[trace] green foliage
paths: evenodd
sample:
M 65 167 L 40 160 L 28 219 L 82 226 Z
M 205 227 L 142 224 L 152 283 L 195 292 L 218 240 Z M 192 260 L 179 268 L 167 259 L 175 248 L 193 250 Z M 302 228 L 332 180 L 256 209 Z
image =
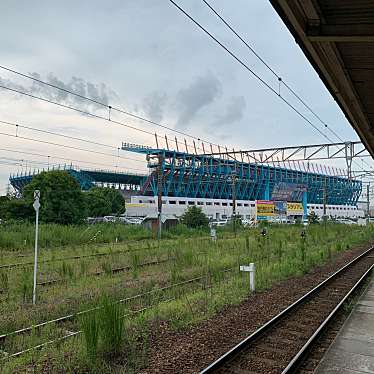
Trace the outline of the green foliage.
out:
M 43 172 L 33 177 L 31 182 L 25 187 L 23 195 L 25 201 L 32 205 L 34 199 L 33 195 L 35 190 L 40 190 L 41 195 L 40 200 L 41 205 L 40 212 L 40 218 L 41 222 L 50 222 L 64 224 L 75 224 L 81 222 L 85 216 L 85 210 L 83 194 L 77 181 L 67 171 L 50 171 Z
M 222 232 L 220 240 L 213 244 L 207 232 L 200 238 L 196 238 L 196 233 L 204 230 L 184 228 L 183 235 L 176 240 L 151 241 L 114 246 L 91 244 L 74 248 L 74 255 L 85 255 L 89 253 L 105 253 L 109 257 L 83 258 L 84 266 L 77 260 L 71 261 L 75 274 L 81 274 L 73 285 L 67 282 L 40 289 L 41 298 L 35 307 L 25 307 L 15 295 L 17 285 L 24 269 L 16 268 L 9 272 L 9 290 L 6 303 L 0 303 L 0 313 L 4 333 L 66 314 L 98 307 L 96 320 L 85 323 L 75 318 L 67 324 L 50 326 L 50 332 L 37 329 L 21 339 L 7 339 L 2 349 L 10 354 L 26 347 L 54 339 L 67 331 L 82 330 L 81 345 L 87 356 L 82 361 L 77 339 L 67 340 L 58 345 L 47 347 L 43 353 L 12 360 L 13 367 L 3 372 L 23 372 L 25 367 L 35 372 L 42 372 L 45 367 L 45 357 L 48 357 L 48 371 L 53 372 L 114 372 L 119 368 L 127 373 L 140 371 L 145 361 L 148 347 L 147 326 L 151 327 L 154 334 L 162 325 L 161 320 L 176 328 L 183 328 L 212 316 L 226 306 L 238 303 L 248 296 L 248 275 L 238 271 L 238 264 L 256 263 L 256 289 L 261 291 L 287 277 L 298 277 L 328 260 L 329 252 L 333 259 L 339 250 L 373 241 L 374 227 L 346 226 L 328 223 L 326 233 L 322 225 L 310 225 L 303 229 L 307 232 L 305 248 L 300 240 L 300 228 L 293 225 L 269 225 L 267 239 L 262 237 L 259 229 L 248 228 L 239 232 L 234 241 L 232 233 Z M 92 277 L 104 260 L 114 267 L 124 266 L 139 267 L 139 263 L 157 260 L 171 260 L 158 265 L 144 267 L 138 275 L 139 281 L 131 281 L 131 270 L 116 277 Z M 129 312 L 122 323 L 123 312 L 104 312 L 102 294 L 107 294 L 116 299 L 135 297 L 125 302 Z M 0 258 L 0 262 L 7 263 L 18 261 L 28 261 L 28 256 L 32 257 L 33 251 L 26 252 L 27 258 L 17 256 L 22 253 L 4 250 L 4 261 Z M 51 279 L 63 262 L 45 263 L 41 267 L 43 279 Z M 56 248 L 56 258 L 69 258 L 72 248 Z M 104 237 L 110 237 L 106 230 L 113 234 L 113 228 L 122 230 L 119 225 L 109 225 L 100 227 Z M 64 226 L 64 233 L 68 240 L 75 240 L 70 227 Z M 51 258 L 54 248 L 49 251 L 41 251 L 40 260 Z M 205 278 L 199 282 L 176 284 L 196 277 Z M 44 225 L 46 231 L 59 232 L 54 225 Z M 73 228 L 86 236 L 84 226 L 78 226 Z M 96 226 L 86 234 L 97 232 Z M 135 312 L 143 309 L 141 317 Z M 170 289 L 162 288 L 174 284 Z M 120 349 L 112 348 L 112 343 Z M 117 351 L 119 355 L 111 357 Z
M 108 296 L 104 296 L 102 300 L 100 312 L 100 333 L 102 344 L 103 352 L 111 356 L 114 356 L 119 353 L 123 345 L 124 341 L 124 322 L 123 309 L 121 305 L 112 301 Z
M 94 187 L 84 194 L 88 217 L 89 216 L 93 217 L 98 216 L 103 216 L 113 214 L 119 215 L 125 212 L 125 201 L 123 197 L 118 190 L 110 188 L 102 188 Z
M 6 196 L 1 196 L 0 205 L 0 218 L 8 220 L 26 220 L 33 219 L 35 215 L 34 209 L 30 203 L 22 199 L 18 199 L 13 197 L 9 198 Z
M 140 225 L 124 225 L 120 223 L 103 223 L 92 225 L 63 225 L 48 223 L 49 224 L 41 223 L 39 226 L 39 247 L 45 249 L 50 249 L 63 246 L 70 245 L 76 246 L 93 242 L 92 238 L 96 235 L 95 243 L 115 243 L 116 237 L 119 243 L 130 240 L 136 240 L 151 239 L 152 233 L 144 228 Z M 34 223 L 26 222 L 17 222 L 13 221 L 4 223 L 0 225 L 0 249 L 7 249 L 12 251 L 19 250 L 33 250 L 34 246 L 35 227 Z M 183 234 L 184 237 L 189 237 L 194 230 L 187 230 Z M 170 235 L 168 232 L 169 237 L 177 236 L 177 234 Z M 96 234 L 100 231 L 99 235 Z
M 106 275 L 112 275 L 112 267 L 110 262 L 106 260 L 105 260 L 101 263 L 101 267 L 103 271 Z
M 60 276 L 63 280 L 73 280 L 75 276 L 74 269 L 72 265 L 72 264 L 67 263 L 64 261 L 58 269 L 58 272 Z
M 0 293 L 7 293 L 9 289 L 9 278 L 7 273 L 6 270 L 0 270 Z
M 319 222 L 319 218 L 315 212 L 314 211 L 310 211 L 312 212 L 308 215 L 308 223 L 311 224 L 317 224 Z
M 99 324 L 96 310 L 92 312 L 83 314 L 80 318 L 79 322 L 81 331 L 83 332 L 83 336 L 85 341 L 86 350 L 88 357 L 92 360 L 96 360 L 98 347 L 99 335 Z
M 22 273 L 21 271 L 19 282 L 17 286 L 19 292 L 21 296 L 24 303 L 30 301 L 32 297 L 33 285 L 32 272 L 28 269 L 23 269 Z
M 209 221 L 207 217 L 202 211 L 202 209 L 196 206 L 190 206 L 185 212 L 182 216 L 181 218 L 181 222 L 190 228 L 207 227 L 208 227 Z

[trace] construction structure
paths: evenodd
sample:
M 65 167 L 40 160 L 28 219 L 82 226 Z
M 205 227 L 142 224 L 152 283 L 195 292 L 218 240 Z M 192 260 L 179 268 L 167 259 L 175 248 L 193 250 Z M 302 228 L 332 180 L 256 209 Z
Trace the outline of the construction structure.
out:
M 183 152 L 182 151 L 147 147 L 133 144 L 123 143 L 122 150 L 145 154 L 148 161 L 149 175 L 140 189 L 140 196 L 134 196 L 131 201 L 130 210 L 135 216 L 138 211 L 150 214 L 159 207 L 161 198 L 165 213 L 181 215 L 188 206 L 198 204 L 211 219 L 227 218 L 233 215 L 239 215 L 245 218 L 252 218 L 258 214 L 257 201 L 270 201 L 300 203 L 289 215 L 305 216 L 313 210 L 320 216 L 324 215 L 357 217 L 361 215 L 356 206 L 362 190 L 362 182 L 352 178 L 351 162 L 353 158 L 363 154 L 364 150 L 354 151 L 355 147 L 350 142 L 324 145 L 290 147 L 274 149 L 246 151 L 224 151 L 200 154 Z M 346 157 L 349 167 L 347 173 L 333 169 L 319 168 L 313 164 L 297 164 L 292 157 L 298 157 L 296 161 Z M 330 153 L 330 146 L 334 146 L 338 149 Z M 322 155 L 327 150 L 328 155 Z M 278 159 L 274 158 L 278 154 Z
M 368 151 L 374 158 L 374 103 L 373 99 L 374 85 L 374 78 L 372 73 L 374 66 L 374 29 L 373 25 L 374 3 L 370 0 L 303 0 L 270 0 L 271 3 L 320 77 L 324 84 L 336 101 L 359 136 Z
M 124 196 L 129 198 L 132 195 L 139 193 L 140 187 L 144 182 L 146 180 L 147 176 L 143 174 L 123 173 L 114 171 L 82 169 L 71 164 L 69 165 L 64 165 L 43 169 L 37 169 L 20 172 L 10 175 L 9 180 L 17 195 L 21 196 L 24 188 L 31 181 L 34 176 L 44 171 L 60 170 L 65 171 L 75 178 L 83 191 L 88 190 L 95 186 L 100 187 L 108 187 L 115 188 L 123 192 Z
M 290 147 L 241 151 L 218 150 L 199 154 L 195 146 L 195 153 L 162 148 L 154 148 L 135 144 L 123 143 L 122 150 L 145 155 L 150 174 L 136 174 L 97 170 L 80 169 L 71 165 L 61 167 L 59 170 L 65 170 L 77 180 L 83 190 L 88 190 L 94 186 L 111 187 L 120 190 L 127 202 L 127 213 L 132 216 L 145 216 L 161 213 L 161 205 L 164 214 L 181 216 L 188 206 L 197 205 L 212 219 L 220 220 L 236 215 L 249 219 L 259 216 L 259 208 L 282 211 L 285 216 L 304 217 L 313 210 L 318 216 L 357 217 L 363 214 L 357 207 L 362 190 L 362 182 L 354 178 L 356 173 L 351 167 L 354 157 L 365 157 L 365 149 L 360 142 L 348 142 L 344 143 L 308 145 Z M 10 183 L 20 196 L 24 188 L 40 170 L 10 175 Z M 319 166 L 310 161 L 334 159 L 344 158 L 347 166 L 345 170 Z M 267 202 L 277 202 L 270 207 Z

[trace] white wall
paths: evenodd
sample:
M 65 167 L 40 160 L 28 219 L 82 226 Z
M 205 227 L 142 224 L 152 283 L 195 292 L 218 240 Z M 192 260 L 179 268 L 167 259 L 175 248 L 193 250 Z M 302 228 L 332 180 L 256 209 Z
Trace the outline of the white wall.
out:
M 173 214 L 180 217 L 189 206 L 195 205 L 202 208 L 202 211 L 208 216 L 214 219 L 222 219 L 232 216 L 232 200 L 222 199 L 189 198 L 181 197 L 162 197 L 163 202 L 162 211 L 165 214 Z M 144 216 L 157 213 L 157 197 L 143 196 L 131 196 L 131 203 L 126 204 L 126 214 L 129 216 Z M 354 206 L 338 205 L 327 205 L 326 214 L 335 217 L 364 217 L 363 211 Z M 241 200 L 237 200 L 236 205 L 236 214 L 240 215 L 244 218 L 249 218 L 254 217 L 256 212 L 255 201 Z M 319 217 L 323 217 L 323 204 L 308 204 L 308 213 L 314 211 Z

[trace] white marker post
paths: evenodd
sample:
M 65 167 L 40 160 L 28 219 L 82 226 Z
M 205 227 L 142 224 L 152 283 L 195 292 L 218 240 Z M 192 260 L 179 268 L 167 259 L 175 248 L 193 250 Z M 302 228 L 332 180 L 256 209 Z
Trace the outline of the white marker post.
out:
M 39 216 L 40 200 L 39 202 L 40 196 L 40 191 L 35 189 L 34 194 L 34 201 L 33 206 L 36 212 L 36 218 L 35 239 L 35 249 L 34 268 L 33 289 L 33 305 L 37 304 L 36 303 L 36 290 L 37 270 L 38 250 L 38 226 Z
M 214 227 L 211 227 L 210 232 L 211 240 L 214 242 L 216 242 L 217 239 L 216 230 Z
M 250 265 L 244 265 L 240 266 L 240 271 L 249 272 L 250 279 L 250 291 L 253 292 L 255 291 L 255 264 L 253 263 L 248 264 Z

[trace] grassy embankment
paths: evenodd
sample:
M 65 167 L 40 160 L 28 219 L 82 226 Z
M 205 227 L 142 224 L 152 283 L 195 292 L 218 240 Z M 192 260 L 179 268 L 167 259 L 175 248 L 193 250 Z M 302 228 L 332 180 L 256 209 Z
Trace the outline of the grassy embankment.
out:
M 308 226 L 305 242 L 300 235 L 303 227 L 291 226 L 284 227 L 278 226 L 270 227 L 266 237 L 261 236 L 258 229 L 241 229 L 236 238 L 228 231 L 219 232 L 217 244 L 208 239 L 208 232 L 179 228 L 166 234 L 167 239 L 158 242 L 152 238 L 151 234 L 137 227 L 114 226 L 108 225 L 84 227 L 64 227 L 44 225 L 41 229 L 41 259 L 38 282 L 54 279 L 55 283 L 38 287 L 38 305 L 34 307 L 30 304 L 32 288 L 32 265 L 0 270 L 0 334 L 101 305 L 101 309 L 96 312 L 73 318 L 61 325 L 50 324 L 41 329 L 32 329 L 31 333 L 24 336 L 6 339 L 0 349 L 10 354 L 48 340 L 63 336 L 72 331 L 84 330 L 78 336 L 5 362 L 3 368 L 4 372 L 19 371 L 30 365 L 39 371 L 43 365 L 52 371 L 64 370 L 78 372 L 89 371 L 96 367 L 98 372 L 121 367 L 125 371 L 135 371 L 146 362 L 148 334 L 151 326 L 157 326 L 157 321 L 165 320 L 174 328 L 183 328 L 213 315 L 227 305 L 240 303 L 248 294 L 248 274 L 238 272 L 239 264 L 256 263 L 256 289 L 260 291 L 271 286 L 276 281 L 290 277 L 299 276 L 316 266 L 330 260 L 337 253 L 371 241 L 374 236 L 374 228 L 328 224 L 326 232 L 322 225 Z M 2 264 L 32 261 L 32 239 L 33 225 L 24 227 L 20 226 L 0 228 L 0 255 Z M 127 298 L 139 294 L 145 295 L 113 307 L 107 301 Z M 197 281 L 174 286 L 162 291 L 161 287 L 166 287 L 201 276 Z M 84 258 L 66 259 L 70 256 L 90 255 Z M 126 271 L 112 272 L 120 267 L 129 267 Z M 161 262 L 145 266 L 141 265 L 150 262 Z M 108 342 L 117 341 L 114 347 Z M 97 257 L 91 254 L 104 254 Z M 117 317 L 125 315 L 124 319 Z

